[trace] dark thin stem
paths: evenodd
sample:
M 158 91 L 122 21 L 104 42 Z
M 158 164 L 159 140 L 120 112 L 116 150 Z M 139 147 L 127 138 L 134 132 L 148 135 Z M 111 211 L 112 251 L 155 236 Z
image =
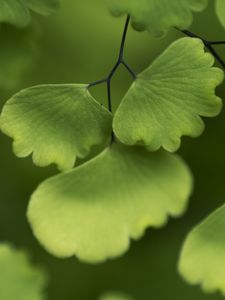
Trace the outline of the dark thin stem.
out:
M 210 41 L 209 43 L 212 45 L 221 45 L 225 44 L 225 41 Z
M 115 64 L 110 72 L 107 77 L 101 80 L 95 81 L 97 82 L 90 83 L 88 87 L 90 88 L 97 85 L 104 83 L 107 83 L 108 99 L 108 108 L 110 112 L 112 112 L 112 108 L 111 91 L 111 81 L 115 73 L 121 64 L 125 66 L 129 73 L 132 75 L 133 79 L 136 79 L 136 75 L 129 65 L 124 61 L 124 51 L 127 34 L 130 20 L 130 16 L 127 16 L 124 28 L 121 42 L 119 52 L 118 58 Z
M 130 20 L 130 16 L 127 16 L 127 18 L 125 24 L 124 30 L 121 42 L 120 50 L 119 55 L 119 59 L 117 60 L 121 62 L 123 58 L 124 52 L 125 43 L 128 29 L 129 24 Z
M 111 94 L 111 86 L 110 81 L 107 81 L 107 89 L 108 103 L 108 108 L 110 112 L 112 111 L 112 107 Z
M 111 81 L 114 75 L 118 68 L 121 64 L 125 66 L 125 67 L 132 76 L 134 80 L 136 77 L 136 75 L 130 67 L 124 60 L 124 51 L 127 34 L 130 20 L 130 16 L 127 16 L 124 28 L 121 42 L 120 47 L 118 58 L 115 64 L 110 72 L 107 77 L 101 80 L 95 81 L 97 82 L 90 83 L 88 87 L 90 88 L 97 85 L 104 83 L 108 84 L 107 85 L 107 91 L 108 105 L 108 109 L 111 113 L 112 111 L 112 105 L 111 86 Z M 113 131 L 112 130 L 112 135 L 111 142 L 112 144 L 115 139 Z
M 225 70 L 225 62 L 216 51 L 211 45 L 207 45 L 209 46 L 206 46 L 207 48 L 210 52 L 221 65 Z
M 107 81 L 111 81 L 111 80 L 113 76 L 117 70 L 121 62 L 118 60 L 114 67 L 112 69 L 108 76 Z
M 209 41 L 205 39 L 194 33 L 187 30 L 181 30 L 177 28 L 175 28 L 179 31 L 190 37 L 194 38 L 198 38 L 201 39 L 205 46 L 218 62 L 225 70 L 225 62 L 213 47 L 213 45 L 220 45 L 225 44 L 225 41 Z
M 128 71 L 130 73 L 134 80 L 135 80 L 137 76 L 136 75 L 130 67 L 126 62 L 122 60 L 121 63 Z
M 112 110 L 112 105 L 111 90 L 111 84 L 110 80 L 108 81 L 107 82 L 107 88 L 108 104 L 108 108 L 111 113 Z M 114 133 L 112 130 L 111 135 L 111 139 L 110 144 L 112 144 L 113 143 L 115 139 Z
M 181 32 L 190 37 L 194 38 L 198 38 L 203 39 L 200 37 L 196 34 L 187 30 L 181 30 L 178 28 L 176 28 L 177 30 Z
M 105 83 L 107 82 L 107 78 L 105 79 L 99 80 L 95 82 L 89 84 L 89 87 L 92 87 L 100 84 Z

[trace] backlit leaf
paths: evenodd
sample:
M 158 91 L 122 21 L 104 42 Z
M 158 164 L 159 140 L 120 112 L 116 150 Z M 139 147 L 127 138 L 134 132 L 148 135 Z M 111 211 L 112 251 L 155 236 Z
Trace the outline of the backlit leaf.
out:
M 44 296 L 44 290 L 46 283 L 46 277 L 45 273 L 41 270 L 31 265 L 25 252 L 19 251 L 15 249 L 11 246 L 2 242 L 0 245 L 0 300 L 41 300 L 46 299 Z
M 204 45 L 200 39 L 183 38 L 173 43 L 163 54 L 153 62 L 151 66 L 139 75 L 125 96 L 115 115 L 113 127 L 117 137 L 124 143 L 130 145 L 138 144 L 146 146 L 149 150 L 154 151 L 162 147 L 167 150 L 173 152 L 179 148 L 181 141 L 181 136 L 185 135 L 193 137 L 199 136 L 204 129 L 204 124 L 200 116 L 209 117 L 216 116 L 221 111 L 222 105 L 221 99 L 215 95 L 215 88 L 223 81 L 223 73 L 220 69 L 213 67 L 214 59 L 212 55 L 204 52 Z
M 131 16 L 134 27 L 139 30 L 147 30 L 154 35 L 161 35 L 166 33 L 169 29 L 173 27 L 177 27 L 185 29 L 191 25 L 193 17 L 192 14 L 194 12 L 199 12 L 205 9 L 208 2 L 207 0 L 140 0 L 108 0 L 109 6 L 113 14 L 117 16 L 123 14 L 128 14 Z
M 33 152 L 33 160 L 36 165 L 41 166 L 46 166 L 52 163 L 57 164 L 60 170 L 68 169 L 73 167 L 77 156 L 82 158 L 88 154 L 91 146 L 103 144 L 109 139 L 111 132 L 111 115 L 107 110 L 94 100 L 88 91 L 87 85 L 65 84 L 63 85 L 46 85 L 33 87 L 23 90 L 11 98 L 6 104 L 3 109 L 0 121 L 2 131 L 7 135 L 14 139 L 14 150 L 16 155 L 20 157 L 25 157 L 29 155 Z
M 166 152 L 151 153 L 140 147 L 129 147 L 119 144 L 113 144 L 97 157 L 73 170 L 54 177 L 42 183 L 32 196 L 28 211 L 28 218 L 31 224 L 34 234 L 44 247 L 52 254 L 59 257 L 69 257 L 75 255 L 81 260 L 92 263 L 96 263 L 122 254 L 129 248 L 130 238 L 138 239 L 143 235 L 146 228 L 150 226 L 155 227 L 160 227 L 165 224 L 169 216 L 177 217 L 184 213 L 192 187 L 192 179 L 189 170 L 180 158 Z
M 0 23 L 9 23 L 16 26 L 20 27 L 24 27 L 30 23 L 31 17 L 30 10 L 38 13 L 42 15 L 47 15 L 53 12 L 58 5 L 58 0 L 0 0 Z
M 200 284 L 206 292 L 211 292 L 219 290 L 225 295 L 225 241 L 224 237 L 225 227 L 225 206 L 222 206 L 213 213 L 200 224 L 191 231 L 186 240 L 180 257 L 179 268 L 181 275 L 191 284 Z

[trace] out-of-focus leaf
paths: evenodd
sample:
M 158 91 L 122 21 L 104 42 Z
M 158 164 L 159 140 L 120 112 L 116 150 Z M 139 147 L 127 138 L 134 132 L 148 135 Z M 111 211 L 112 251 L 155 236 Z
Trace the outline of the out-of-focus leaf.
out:
M 11 245 L 4 243 L 0 243 L 0 299 L 3 300 L 42 300 L 46 299 L 44 295 L 44 291 L 46 284 L 47 279 L 44 271 L 38 268 L 31 265 L 28 259 L 27 254 L 21 251 L 15 250 Z
M 205 9 L 208 1 L 206 0 L 108 0 L 109 6 L 113 14 L 117 16 L 123 14 L 129 14 L 132 19 L 134 27 L 139 30 L 147 30 L 154 35 L 159 36 L 166 33 L 170 28 L 174 27 L 178 27 L 184 29 L 190 26 L 193 18 L 192 13 L 195 12 L 199 12 Z
M 183 247 L 179 264 L 179 270 L 183 277 L 191 284 L 200 284 L 206 292 L 211 292 L 219 290 L 225 295 L 225 240 L 224 236 L 225 228 L 225 206 L 223 206 L 214 212 L 199 225 L 194 228 L 188 236 Z
M 225 28 L 225 1 L 223 0 L 216 0 L 216 12 L 219 20 L 224 28 Z
M 0 0 L 0 23 L 8 23 L 14 25 L 18 27 L 24 27 L 28 25 L 30 23 L 31 19 L 31 15 L 30 10 L 38 13 L 42 15 L 48 15 L 54 11 L 58 5 L 58 0 Z
M 103 294 L 99 299 L 100 300 L 133 300 L 135 299 L 126 294 L 119 292 L 115 292 L 111 291 L 113 292 L 108 292 Z

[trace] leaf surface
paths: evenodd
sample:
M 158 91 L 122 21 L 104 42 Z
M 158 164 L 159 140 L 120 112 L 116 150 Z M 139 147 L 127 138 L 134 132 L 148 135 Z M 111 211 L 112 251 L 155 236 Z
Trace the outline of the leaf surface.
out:
M 0 0 L 0 23 L 8 23 L 14 25 L 18 27 L 23 27 L 27 26 L 30 22 L 31 21 L 31 17 L 30 10 L 40 14 L 43 15 L 48 15 L 54 11 L 58 5 L 58 0 Z
M 91 146 L 103 144 L 109 139 L 111 132 L 111 114 L 95 100 L 89 93 L 86 85 L 66 84 L 64 85 L 46 85 L 33 87 L 23 90 L 11 98 L 4 107 L 1 115 L 0 124 L 3 132 L 14 139 L 14 150 L 16 155 L 20 157 L 25 157 L 29 155 L 33 152 L 33 160 L 36 165 L 41 166 L 46 166 L 52 163 L 57 164 L 60 170 L 68 169 L 73 167 L 77 156 L 82 158 L 88 154 Z
M 214 212 L 199 225 L 194 228 L 188 236 L 183 247 L 179 263 L 179 270 L 183 277 L 191 284 L 200 284 L 205 292 L 213 292 L 219 290 L 225 295 L 225 241 L 224 237 L 225 227 L 225 206 L 223 206 Z
M 216 116 L 221 111 L 222 105 L 221 99 L 215 95 L 215 88 L 223 81 L 223 73 L 220 69 L 213 67 L 214 59 L 212 55 L 204 52 L 204 45 L 199 39 L 185 38 L 176 41 L 143 72 L 139 75 L 126 94 L 115 115 L 113 127 L 116 135 L 121 142 L 130 145 L 138 144 L 146 146 L 149 150 L 154 151 L 162 147 L 168 151 L 174 152 L 179 148 L 181 141 L 181 136 L 185 135 L 193 137 L 199 136 L 204 129 L 204 124 L 200 116 L 209 117 Z
M 193 17 L 192 14 L 194 12 L 199 12 L 205 9 L 207 5 L 208 1 L 206 0 L 139 0 L 108 0 L 109 6 L 112 13 L 116 16 L 123 14 L 128 14 L 131 16 L 134 27 L 138 30 L 148 30 L 152 34 L 158 36 L 165 34 L 167 31 L 173 27 L 178 27 L 182 29 L 185 29 L 191 25 Z
M 222 26 L 225 28 L 225 1 L 223 0 L 216 0 L 216 12 L 219 20 Z
M 48 251 L 57 257 L 69 257 L 75 255 L 81 260 L 92 263 L 96 263 L 123 254 L 129 247 L 129 239 L 139 239 L 147 227 L 160 227 L 165 224 L 169 216 L 177 217 L 184 213 L 192 188 L 192 179 L 189 170 L 180 158 L 166 152 L 151 153 L 140 147 L 128 147 L 121 144 L 114 144 L 94 159 L 73 170 L 50 179 L 41 184 L 32 197 L 28 211 L 28 217 L 35 236 Z
M 44 294 L 44 290 L 46 283 L 46 275 L 42 270 L 32 266 L 29 261 L 27 256 L 24 252 L 16 250 L 11 246 L 5 243 L 1 243 L 0 246 L 0 299 L 5 300 L 41 300 L 45 299 Z

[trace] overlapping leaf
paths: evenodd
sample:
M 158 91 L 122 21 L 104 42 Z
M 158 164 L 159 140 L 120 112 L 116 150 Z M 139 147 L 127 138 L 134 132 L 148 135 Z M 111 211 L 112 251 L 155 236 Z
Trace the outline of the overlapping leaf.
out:
M 30 10 L 38 13 L 42 15 L 47 15 L 53 12 L 58 5 L 58 0 L 0 0 L 0 23 L 9 23 L 16 26 L 20 27 L 24 27 L 30 23 L 31 17 Z
M 134 300 L 134 299 L 127 295 L 123 293 L 117 292 L 109 292 L 104 294 L 98 299 L 101 300 Z
M 219 19 L 219 20 L 224 28 L 225 28 L 225 1 L 223 0 L 216 0 L 216 12 Z
M 28 215 L 34 234 L 45 248 L 51 253 L 59 257 L 68 257 L 75 255 L 85 262 L 96 263 L 120 255 L 128 249 L 130 238 L 137 239 L 141 237 L 148 226 L 159 227 L 165 224 L 169 216 L 180 216 L 185 210 L 192 187 L 192 180 L 188 169 L 179 157 L 163 152 L 151 153 L 139 147 L 129 147 L 118 144 L 114 144 L 104 151 L 96 158 L 71 171 L 52 178 L 43 183 L 32 196 L 28 211 Z
M 185 135 L 193 137 L 199 136 L 202 132 L 204 128 L 204 124 L 200 116 L 210 117 L 215 116 L 220 112 L 222 106 L 221 99 L 215 95 L 215 88 L 223 81 L 223 73 L 220 69 L 213 67 L 214 59 L 212 55 L 204 52 L 204 45 L 200 39 L 183 38 L 176 41 L 157 59 L 153 63 L 149 68 L 139 75 L 125 96 L 118 110 L 115 115 L 113 127 L 116 135 L 123 143 L 130 145 L 138 144 L 146 146 L 150 150 L 154 151 L 162 147 L 169 151 L 175 151 L 179 148 L 181 141 L 181 136 Z
M 193 12 L 199 12 L 205 9 L 208 1 L 206 0 L 140 0 L 108 0 L 109 6 L 111 10 L 114 15 L 129 14 L 132 19 L 134 27 L 141 30 L 147 30 L 151 33 L 155 35 L 160 35 L 164 34 L 171 28 L 175 26 L 184 29 L 190 26 L 193 18 L 192 15 Z
M 48 85 L 38 86 L 26 89 L 13 96 L 4 106 L 0 120 L 1 128 L 3 132 L 14 139 L 14 146 L 15 154 L 20 157 L 25 157 L 29 155 L 33 152 L 33 159 L 34 163 L 40 166 L 46 166 L 52 163 L 57 164 L 60 170 L 68 169 L 73 167 L 77 157 L 85 157 L 89 152 L 90 148 L 94 145 L 104 144 L 110 136 L 111 132 L 111 115 L 107 110 L 94 100 L 88 91 L 87 85 L 66 84 L 64 85 Z
M 46 277 L 45 273 L 41 270 L 31 265 L 25 252 L 16 250 L 8 244 L 2 243 L 0 245 L 0 299 L 5 300 L 41 300 L 45 299 L 44 294 L 44 290 L 46 283 Z
M 185 243 L 181 254 L 179 266 L 180 272 L 187 281 L 192 284 L 201 284 L 202 288 L 207 292 L 211 292 L 219 290 L 225 295 L 225 241 L 224 237 L 225 227 L 225 206 L 222 206 L 207 218 L 190 233 Z

